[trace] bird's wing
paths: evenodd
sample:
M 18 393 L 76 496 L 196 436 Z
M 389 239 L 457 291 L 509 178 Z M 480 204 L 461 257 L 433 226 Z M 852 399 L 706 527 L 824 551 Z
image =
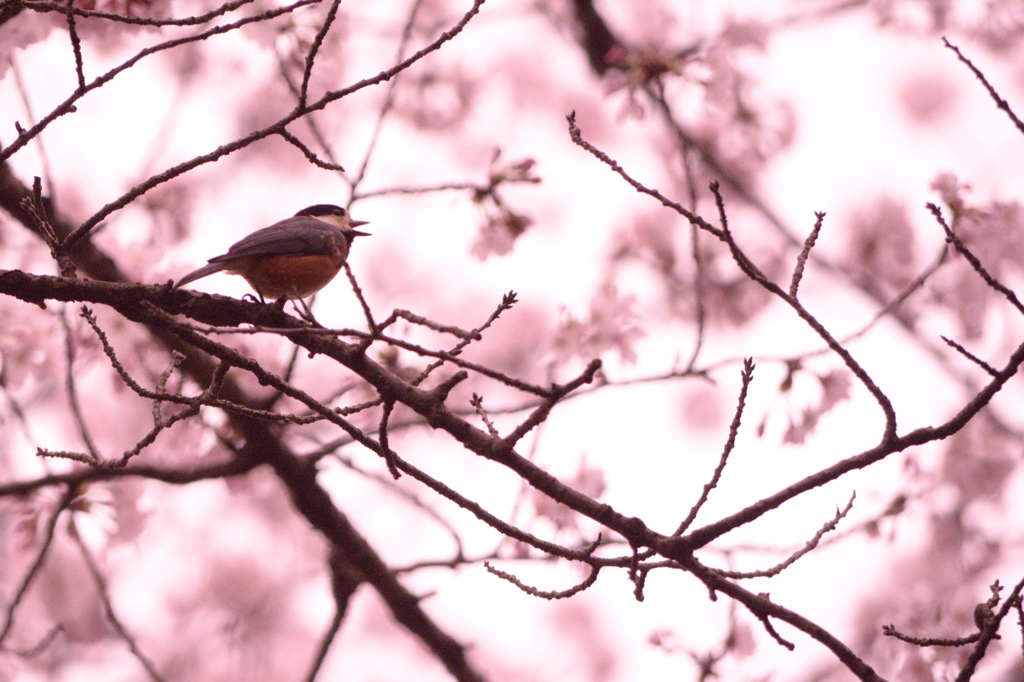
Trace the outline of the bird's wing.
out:
M 303 216 L 296 216 L 279 222 L 250 234 L 230 247 L 227 253 L 209 260 L 211 264 L 251 257 L 304 254 L 328 254 L 334 249 L 336 229 L 320 220 Z

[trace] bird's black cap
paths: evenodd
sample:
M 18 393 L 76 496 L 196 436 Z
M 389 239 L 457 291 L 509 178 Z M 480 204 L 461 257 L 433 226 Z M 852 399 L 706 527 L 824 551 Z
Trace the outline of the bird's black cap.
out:
M 343 216 L 347 214 L 345 209 L 336 205 L 328 204 L 317 204 L 305 208 L 297 212 L 295 216 L 310 216 L 312 217 L 328 215 L 334 215 Z

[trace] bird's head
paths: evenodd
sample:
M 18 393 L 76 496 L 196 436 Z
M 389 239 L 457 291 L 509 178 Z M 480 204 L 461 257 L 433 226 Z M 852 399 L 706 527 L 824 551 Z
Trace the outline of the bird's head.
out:
M 357 236 L 368 236 L 368 233 L 356 230 L 356 227 L 368 224 L 368 221 L 361 221 L 353 220 L 346 210 L 340 206 L 329 204 L 317 204 L 305 208 L 296 213 L 296 217 L 311 217 L 332 225 L 351 239 Z

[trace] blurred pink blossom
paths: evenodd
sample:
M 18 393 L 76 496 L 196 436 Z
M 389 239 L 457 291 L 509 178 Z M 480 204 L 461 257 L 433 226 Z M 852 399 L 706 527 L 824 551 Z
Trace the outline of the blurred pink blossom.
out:
M 614 283 L 606 282 L 591 302 L 589 319 L 579 320 L 565 312 L 553 344 L 556 359 L 561 363 L 572 357 L 593 359 L 612 349 L 618 350 L 622 362 L 634 364 L 637 358 L 633 344 L 646 333 L 633 323 L 639 318 L 632 308 L 636 300 L 633 295 L 620 296 Z

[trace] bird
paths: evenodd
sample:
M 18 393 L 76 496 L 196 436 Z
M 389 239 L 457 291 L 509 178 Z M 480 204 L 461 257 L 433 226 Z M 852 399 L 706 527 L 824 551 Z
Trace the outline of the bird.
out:
M 286 299 L 299 303 L 311 320 L 312 315 L 304 300 L 327 285 L 337 274 L 346 260 L 355 237 L 369 234 L 354 229 L 369 222 L 353 220 L 345 209 L 331 204 L 316 204 L 298 211 L 294 216 L 253 232 L 231 246 L 226 253 L 209 259 L 208 264 L 187 274 L 174 284 L 176 288 L 218 272 L 240 275 L 253 287 L 262 303 L 272 299 L 282 308 Z

